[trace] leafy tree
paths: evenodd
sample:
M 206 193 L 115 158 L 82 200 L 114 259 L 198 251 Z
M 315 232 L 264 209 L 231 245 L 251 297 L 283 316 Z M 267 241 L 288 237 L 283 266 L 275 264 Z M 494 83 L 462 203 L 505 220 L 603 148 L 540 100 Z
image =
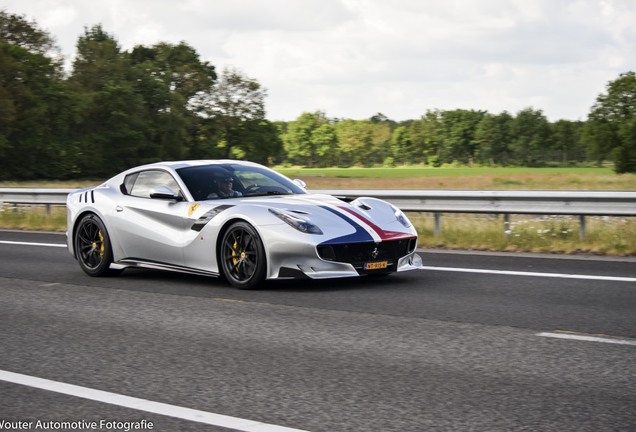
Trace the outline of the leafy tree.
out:
M 198 97 L 201 107 L 200 111 L 211 129 L 216 127 L 219 138 L 215 146 L 221 153 L 223 157 L 254 158 L 256 154 L 260 160 L 277 154 L 281 143 L 279 139 L 272 140 L 272 132 L 277 131 L 276 127 L 265 119 L 265 99 L 267 92 L 257 80 L 248 77 L 236 69 L 225 68 L 219 81 L 211 87 L 207 93 L 201 93 Z M 263 137 L 259 140 L 258 136 L 262 131 Z
M 469 163 L 474 159 L 475 151 L 474 137 L 477 126 L 486 113 L 482 111 L 466 110 L 457 109 L 459 110 L 444 111 L 441 116 L 442 128 L 442 136 L 441 134 L 442 147 L 440 150 L 440 156 L 443 162 L 449 163 L 457 161 L 463 163 Z
M 356 165 L 369 166 L 373 164 L 372 152 L 373 144 L 373 124 L 369 121 L 359 121 L 347 119 L 336 124 L 336 130 L 340 148 L 338 166 L 349 166 Z
M 371 146 L 370 153 L 363 161 L 366 165 L 379 164 L 384 163 L 385 159 L 391 156 L 391 144 L 390 144 L 392 133 L 391 122 L 389 121 L 374 123 L 370 121 L 369 125 L 371 129 Z
M 509 145 L 512 140 L 511 127 L 513 119 L 511 115 L 505 111 L 499 115 L 486 114 L 479 123 L 476 128 L 473 142 L 475 146 L 475 158 L 478 162 L 498 165 L 505 165 L 509 162 L 510 156 L 510 152 Z
M 552 152 L 550 159 L 557 161 L 564 165 L 574 161 L 583 161 L 585 158 L 585 149 L 581 142 L 581 135 L 582 123 L 577 121 L 560 120 L 552 124 Z
M 70 124 L 61 121 L 61 116 L 71 111 L 70 98 L 65 91 L 62 79 L 62 70 L 59 61 L 47 56 L 53 47 L 53 39 L 45 32 L 38 29 L 36 23 L 27 22 L 23 17 L 0 11 L 0 156 L 5 163 L 0 174 L 0 178 L 23 179 L 52 178 L 63 178 L 70 170 L 73 161 L 68 157 L 67 144 L 64 138 Z
M 313 113 L 305 112 L 298 119 L 289 123 L 287 130 L 282 137 L 284 148 L 287 155 L 287 161 L 295 164 L 313 167 L 319 165 L 317 143 L 313 140 L 319 136 L 314 136 L 314 131 L 323 125 L 331 123 L 323 112 L 319 111 Z
M 636 116 L 624 122 L 621 126 L 619 133 L 621 140 L 621 145 L 617 148 L 615 163 L 615 171 L 618 173 L 636 173 Z
M 240 159 L 247 159 L 258 163 L 267 164 L 273 164 L 282 147 L 282 142 L 280 136 L 280 130 L 276 124 L 267 120 L 266 119 L 245 121 L 241 130 L 241 144 L 237 146 L 232 146 L 232 157 Z
M 544 156 L 545 152 L 549 147 L 550 129 L 548 121 L 541 110 L 535 110 L 532 108 L 527 108 L 518 112 L 512 123 L 512 130 L 513 140 L 510 147 L 513 152 L 513 160 L 525 166 L 535 166 L 543 164 L 545 160 Z
M 338 157 L 338 139 L 335 128 L 332 124 L 326 123 L 319 126 L 311 132 L 310 141 L 315 148 L 315 152 L 317 157 L 317 161 L 318 166 L 323 167 L 333 166 L 337 165 Z
M 397 123 L 381 113 L 377 113 L 369 119 L 370 122 L 374 124 L 383 124 L 388 125 L 391 129 L 392 131 L 396 126 L 397 128 Z
M 159 159 L 176 159 L 188 157 L 201 151 L 200 132 L 205 128 L 200 124 L 202 120 L 198 114 L 204 109 L 201 103 L 202 95 L 209 95 L 217 77 L 214 66 L 201 60 L 196 50 L 184 42 L 175 45 L 163 42 L 150 47 L 136 46 L 129 55 L 133 74 L 132 81 L 136 92 L 143 98 L 145 110 L 142 110 L 150 127 L 149 141 L 153 144 L 142 152 L 146 160 Z
M 588 119 L 583 128 L 581 139 L 586 148 L 588 158 L 599 164 L 610 158 L 613 150 L 619 141 L 618 132 L 613 125 L 605 121 Z
M 39 29 L 35 21 L 28 21 L 24 15 L 10 14 L 4 9 L 0 11 L 0 41 L 2 41 L 23 48 L 31 53 L 36 54 L 44 55 L 52 51 L 59 51 L 52 36 L 43 30 Z
M 391 158 L 389 165 L 404 164 L 411 162 L 413 160 L 409 157 L 412 153 L 412 144 L 408 130 L 406 126 L 398 126 L 393 132 L 390 140 Z
M 138 163 L 141 150 L 144 146 L 149 135 L 148 127 L 143 118 L 143 98 L 137 94 L 129 73 L 129 63 L 113 36 L 105 32 L 99 24 L 89 29 L 80 37 L 77 44 L 78 54 L 73 64 L 73 70 L 69 82 L 72 88 L 81 95 L 81 107 L 82 115 L 74 132 L 73 139 L 80 153 L 80 170 L 82 175 L 94 178 L 106 177 Z
M 442 136 L 442 111 L 438 110 L 430 110 L 418 120 L 412 122 L 409 127 L 409 134 L 412 147 L 410 153 L 406 155 L 413 163 L 424 162 L 436 166 L 441 165 Z
M 612 154 L 615 162 L 615 169 L 616 173 L 631 172 L 636 172 L 633 162 L 634 152 L 634 143 L 631 131 L 633 121 L 636 116 L 636 74 L 632 71 L 620 74 L 619 78 L 607 84 L 607 92 L 598 96 L 596 101 L 592 108 L 583 132 L 583 139 L 588 145 L 589 153 L 600 161 Z

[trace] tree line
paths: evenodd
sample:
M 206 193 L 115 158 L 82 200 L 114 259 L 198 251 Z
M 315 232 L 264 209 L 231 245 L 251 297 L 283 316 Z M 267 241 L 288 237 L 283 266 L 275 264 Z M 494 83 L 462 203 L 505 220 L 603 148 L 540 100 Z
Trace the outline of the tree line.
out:
M 613 162 L 617 172 L 636 172 L 636 75 L 632 72 L 620 74 L 597 99 L 586 121 L 548 121 L 542 111 L 529 107 L 514 114 L 505 112 L 497 114 L 476 110 L 429 110 L 418 119 L 396 122 L 379 113 L 366 120 L 330 118 L 322 111 L 302 113 L 295 121 L 273 122 L 266 119 L 265 100 L 268 94 L 258 81 L 231 67 L 220 72 L 185 42 L 174 44 L 163 42 L 150 46 L 139 45 L 128 51 L 121 49 L 115 37 L 98 25 L 84 29 L 77 42 L 77 53 L 69 72 L 65 70 L 53 37 L 23 16 L 0 10 L 0 162 L 0 180 L 103 178 L 135 165 L 162 160 L 213 158 L 239 158 L 267 164 L 292 164 L 312 167 L 423 164 L 438 166 L 445 164 L 469 164 L 537 166 Z

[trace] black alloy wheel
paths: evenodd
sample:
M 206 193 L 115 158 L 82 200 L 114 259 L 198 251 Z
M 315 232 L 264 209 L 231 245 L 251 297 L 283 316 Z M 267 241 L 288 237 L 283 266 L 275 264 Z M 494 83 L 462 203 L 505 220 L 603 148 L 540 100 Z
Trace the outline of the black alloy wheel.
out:
M 74 239 L 74 244 L 75 254 L 80 266 L 84 272 L 91 276 L 104 276 L 111 273 L 110 266 L 113 260 L 112 246 L 105 226 L 100 218 L 93 214 L 88 214 L 81 219 L 76 229 Z
M 266 269 L 266 261 L 265 254 L 262 242 L 257 232 L 250 224 L 243 222 L 236 222 L 229 227 L 223 236 L 220 246 L 219 256 L 222 273 L 230 284 L 240 289 L 252 289 L 256 287 L 265 279 Z

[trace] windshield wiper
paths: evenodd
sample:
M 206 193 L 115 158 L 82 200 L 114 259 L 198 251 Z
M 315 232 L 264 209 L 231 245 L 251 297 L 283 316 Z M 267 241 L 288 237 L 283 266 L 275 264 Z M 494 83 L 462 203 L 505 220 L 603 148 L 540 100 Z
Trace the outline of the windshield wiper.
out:
M 270 195 L 287 195 L 292 194 L 292 192 L 280 191 L 269 191 L 265 194 Z
M 243 196 L 248 197 L 254 197 L 264 196 L 285 195 L 290 195 L 294 194 L 292 192 L 278 191 L 266 191 L 268 192 L 263 192 L 251 194 L 247 194 Z

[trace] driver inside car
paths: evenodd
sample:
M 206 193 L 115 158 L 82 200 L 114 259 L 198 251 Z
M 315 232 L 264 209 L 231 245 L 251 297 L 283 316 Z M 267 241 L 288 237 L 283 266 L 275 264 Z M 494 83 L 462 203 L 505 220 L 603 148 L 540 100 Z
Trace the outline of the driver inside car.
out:
M 214 185 L 216 192 L 211 193 L 206 197 L 209 199 L 224 198 L 239 197 L 243 195 L 239 192 L 233 190 L 233 177 L 223 177 L 221 178 L 216 178 L 214 181 Z

